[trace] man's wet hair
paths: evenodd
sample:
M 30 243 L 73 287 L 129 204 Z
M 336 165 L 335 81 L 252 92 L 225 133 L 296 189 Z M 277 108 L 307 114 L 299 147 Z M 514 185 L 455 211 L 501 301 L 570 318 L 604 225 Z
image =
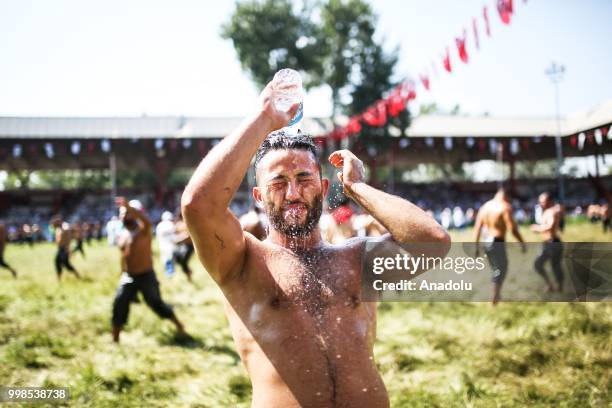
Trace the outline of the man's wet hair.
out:
M 299 132 L 295 135 L 288 135 L 282 128 L 269 134 L 256 152 L 254 164 L 255 169 L 257 169 L 259 163 L 268 152 L 275 150 L 281 150 L 292 149 L 305 150 L 311 152 L 317 163 L 320 175 L 321 173 L 321 166 L 317 159 L 317 155 L 316 146 L 312 138 L 308 135 Z

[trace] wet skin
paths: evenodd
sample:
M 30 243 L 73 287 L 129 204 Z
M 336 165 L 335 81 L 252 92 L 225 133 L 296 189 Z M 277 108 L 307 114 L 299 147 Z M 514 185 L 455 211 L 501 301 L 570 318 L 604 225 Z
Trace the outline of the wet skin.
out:
M 352 241 L 340 246 L 331 246 L 321 240 L 317 213 L 328 188 L 328 181 L 320 177 L 317 159 L 307 150 L 287 148 L 269 151 L 259 163 L 253 196 L 265 209 L 270 221 L 269 235 L 264 242 L 243 231 L 238 220 L 228 208 L 245 175 L 258 148 L 270 133 L 285 126 L 299 108 L 296 103 L 288 113 L 277 111 L 272 102 L 272 91 L 270 83 L 260 95 L 260 111 L 248 118 L 231 134 L 227 136 L 202 160 L 184 191 L 181 202 L 182 211 L 199 258 L 224 293 L 226 311 L 237 348 L 253 382 L 253 407 L 389 407 L 388 397 L 371 355 L 375 334 L 375 305 L 360 301 L 360 263 L 364 240 Z M 337 169 L 346 194 L 386 227 L 397 242 L 441 242 L 440 255 L 444 256 L 448 250 L 449 236 L 433 219 L 409 202 L 375 189 L 364 182 L 363 163 L 350 152 L 343 150 L 332 153 L 329 160 Z
M 225 307 L 237 348 L 253 382 L 254 392 L 253 407 L 284 406 L 347 406 L 388 407 L 388 399 L 385 387 L 374 363 L 372 347 L 375 339 L 376 307 L 374 303 L 362 303 L 360 299 L 360 264 L 363 241 L 355 241 L 339 246 L 332 246 L 320 241 L 314 246 L 309 245 L 310 236 L 301 238 L 284 237 L 287 247 L 276 244 L 270 238 L 262 243 L 249 234 L 245 234 L 247 255 L 240 274 L 221 286 L 226 298 Z M 255 189 L 255 198 L 264 202 L 268 210 L 279 211 L 287 224 L 305 225 L 309 207 L 314 207 L 322 191 L 328 187 L 320 178 L 317 167 L 310 153 L 303 151 L 274 151 L 265 156 L 258 168 L 258 177 L 264 185 Z
M 248 254 L 241 275 L 221 286 L 226 297 L 225 307 L 236 346 L 253 382 L 254 392 L 253 407 L 284 406 L 310 406 L 314 407 L 343 406 L 388 407 L 386 390 L 374 363 L 372 349 L 375 337 L 376 312 L 374 303 L 360 302 L 360 261 L 361 243 L 355 242 L 340 246 L 323 245 L 308 251 L 292 251 L 247 235 L 246 243 Z

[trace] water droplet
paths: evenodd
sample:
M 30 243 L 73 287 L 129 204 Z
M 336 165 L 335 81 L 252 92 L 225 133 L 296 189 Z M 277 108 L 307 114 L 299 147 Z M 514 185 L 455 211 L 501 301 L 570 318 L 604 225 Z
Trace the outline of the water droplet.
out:
M 336 320 L 338 323 L 341 322 L 342 318 L 341 320 L 341 317 L 337 317 Z
M 367 388 L 363 388 L 362 390 L 363 392 L 367 392 Z
M 336 357 L 336 358 L 340 359 L 341 358 L 341 354 L 337 354 Z
M 317 392 L 316 395 L 319 396 L 321 395 L 321 392 Z

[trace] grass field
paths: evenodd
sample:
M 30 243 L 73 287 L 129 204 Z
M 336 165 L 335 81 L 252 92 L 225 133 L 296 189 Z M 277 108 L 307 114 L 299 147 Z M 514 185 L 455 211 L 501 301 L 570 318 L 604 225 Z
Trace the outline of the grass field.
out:
M 85 277 L 81 282 L 68 274 L 59 285 L 53 269 L 54 246 L 42 243 L 34 248 L 12 245 L 7 248 L 6 260 L 20 270 L 20 278 L 14 281 L 7 271 L 0 270 L 0 386 L 68 386 L 72 395 L 68 405 L 77 407 L 160 406 L 223 407 L 250 406 L 250 383 L 235 351 L 220 300 L 220 293 L 196 260 L 192 260 L 195 284 L 191 286 L 180 272 L 170 279 L 161 274 L 161 265 L 156 265 L 164 298 L 173 304 L 194 339 L 186 342 L 175 338 L 171 323 L 159 320 L 144 304 L 134 305 L 120 346 L 112 344 L 110 334 L 110 309 L 119 274 L 118 251 L 101 243 L 86 247 L 87 258 L 76 255 L 72 261 Z M 384 303 L 379 305 L 378 340 L 375 347 L 376 357 L 394 407 L 482 407 L 563 406 L 567 407 L 612 406 L 612 303 L 567 304 L 515 303 L 501 304 L 495 308 L 486 303 Z M 587 224 L 569 224 L 564 239 L 570 241 L 600 241 L 609 239 L 600 232 L 600 227 Z M 472 232 L 466 231 L 453 235 L 455 241 L 469 240 Z M 528 240 L 538 240 L 526 231 Z

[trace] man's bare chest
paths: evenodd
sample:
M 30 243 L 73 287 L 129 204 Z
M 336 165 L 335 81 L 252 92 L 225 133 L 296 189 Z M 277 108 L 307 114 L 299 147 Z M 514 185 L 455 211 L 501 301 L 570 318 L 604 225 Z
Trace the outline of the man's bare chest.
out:
M 286 255 L 271 257 L 261 267 L 260 273 L 268 276 L 268 282 L 271 290 L 266 291 L 270 297 L 270 306 L 279 309 L 300 308 L 312 315 L 320 315 L 325 313 L 331 308 L 346 306 L 353 306 L 359 303 L 360 287 L 359 264 L 351 260 L 340 260 L 336 257 L 323 253 L 308 257 L 304 256 Z

